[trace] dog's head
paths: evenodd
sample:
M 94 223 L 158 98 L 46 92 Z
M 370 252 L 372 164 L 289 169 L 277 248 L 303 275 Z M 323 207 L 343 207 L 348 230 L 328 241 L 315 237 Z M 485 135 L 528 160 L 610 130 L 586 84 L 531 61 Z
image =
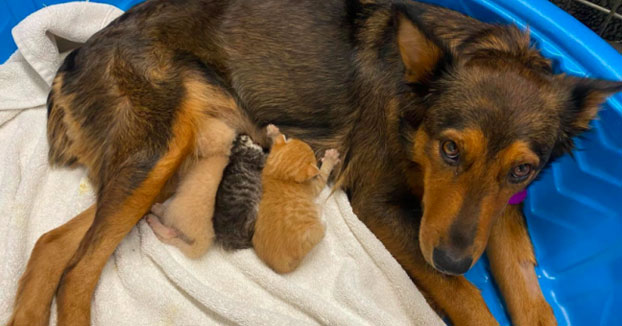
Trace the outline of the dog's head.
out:
M 529 45 L 529 36 L 516 28 L 482 24 L 437 32 L 421 21 L 413 9 L 404 5 L 394 7 L 394 21 L 396 40 L 405 71 L 405 81 L 419 100 L 403 109 L 401 131 L 413 171 L 408 175 L 419 175 L 423 182 L 423 214 L 419 235 L 420 246 L 426 261 L 440 271 L 451 274 L 463 274 L 476 262 L 485 249 L 492 226 L 503 212 L 512 196 L 526 187 L 551 160 L 573 149 L 572 138 L 587 129 L 589 123 L 596 115 L 600 104 L 610 95 L 622 89 L 622 83 L 579 78 L 552 74 L 549 62 Z

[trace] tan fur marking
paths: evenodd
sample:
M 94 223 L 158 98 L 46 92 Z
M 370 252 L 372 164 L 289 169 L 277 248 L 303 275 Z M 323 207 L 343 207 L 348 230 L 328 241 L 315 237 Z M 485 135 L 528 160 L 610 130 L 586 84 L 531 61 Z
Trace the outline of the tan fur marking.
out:
M 247 134 L 257 143 L 263 147 L 268 147 L 270 143 L 263 129 L 255 125 L 238 106 L 236 101 L 222 89 L 208 83 L 202 78 L 190 74 L 186 79 L 184 84 L 187 94 L 185 101 L 187 106 L 195 108 L 197 116 L 205 116 L 213 118 L 222 122 L 227 126 L 237 132 Z M 207 136 L 203 137 L 202 134 L 207 127 L 199 125 L 199 146 L 204 141 L 208 141 Z
M 509 171 L 513 167 L 520 164 L 530 164 L 535 167 L 539 166 L 540 161 L 538 156 L 532 151 L 527 143 L 523 141 L 516 141 L 498 153 L 499 158 L 497 168 L 496 170 L 502 171 L 503 170 Z
M 471 178 L 460 177 L 456 180 L 455 168 L 448 167 L 443 161 L 439 153 L 439 141 L 431 140 L 425 131 L 419 130 L 413 143 L 417 144 L 414 150 L 414 160 L 423 166 L 425 192 L 423 198 L 423 204 L 425 209 L 420 231 L 420 244 L 423 255 L 432 266 L 432 252 L 435 247 L 440 245 L 442 236 L 447 234 L 454 217 L 458 212 L 463 203 L 466 192 Z M 444 136 L 456 142 L 465 160 L 480 157 L 484 152 L 486 144 L 480 130 L 467 130 L 463 131 L 449 130 L 444 133 Z M 424 150 L 425 146 L 430 146 L 429 153 Z

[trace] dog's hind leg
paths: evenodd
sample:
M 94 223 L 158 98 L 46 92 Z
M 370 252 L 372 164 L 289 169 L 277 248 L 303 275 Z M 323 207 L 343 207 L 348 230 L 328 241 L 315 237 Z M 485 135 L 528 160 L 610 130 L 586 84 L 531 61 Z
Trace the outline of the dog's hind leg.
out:
M 487 254 L 489 258 L 491 270 L 498 286 L 503 296 L 511 317 L 513 325 L 533 325 L 542 326 L 557 325 L 552 309 L 543 297 L 534 268 L 536 262 L 531 243 L 524 221 L 520 205 L 509 205 L 492 229 L 487 248 Z
M 90 316 L 91 298 L 104 265 L 119 243 L 138 221 L 150 208 L 168 181 L 186 157 L 193 149 L 195 137 L 195 129 L 190 115 L 183 107 L 178 110 L 166 152 L 159 154 L 141 152 L 130 154 L 107 182 L 103 183 L 99 191 L 95 219 L 85 236 L 66 270 L 59 287 L 57 296 L 59 325 L 90 325 Z
M 64 270 L 76 251 L 81 241 L 95 217 L 95 204 L 63 225 L 42 235 L 35 245 L 25 270 L 20 280 L 14 306 L 13 314 L 8 325 L 13 326 L 47 326 L 49 322 L 51 304 Z

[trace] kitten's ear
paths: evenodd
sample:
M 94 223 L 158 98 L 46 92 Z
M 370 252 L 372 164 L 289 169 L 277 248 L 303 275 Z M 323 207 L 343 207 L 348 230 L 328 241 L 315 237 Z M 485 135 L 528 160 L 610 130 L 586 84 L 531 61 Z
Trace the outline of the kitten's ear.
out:
M 301 183 L 305 182 L 318 175 L 319 175 L 320 171 L 316 164 L 310 164 L 305 168 L 303 168 L 296 174 L 295 179 L 296 182 Z
M 277 136 L 274 141 L 274 144 L 278 144 L 278 145 L 286 143 L 286 139 L 284 135 L 282 134 L 278 136 Z

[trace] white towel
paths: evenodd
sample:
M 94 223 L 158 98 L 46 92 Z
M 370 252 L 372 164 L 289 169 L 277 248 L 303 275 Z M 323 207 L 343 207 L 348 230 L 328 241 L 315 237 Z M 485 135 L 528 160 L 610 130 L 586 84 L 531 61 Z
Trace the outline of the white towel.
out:
M 327 189 L 320 198 L 327 227 L 326 237 L 309 255 L 295 272 L 279 276 L 263 264 L 251 249 L 228 253 L 215 246 L 200 260 L 188 260 L 175 248 L 162 244 L 143 221 L 125 238 L 105 267 L 94 297 L 92 320 L 94 325 L 319 325 L 443 325 L 440 320 L 392 256 L 353 213 L 345 195 L 341 191 L 329 198 Z M 6 323 L 11 313 L 17 283 L 36 240 L 43 233 L 60 225 L 93 203 L 94 195 L 83 170 L 50 169 L 47 164 L 46 119 L 45 101 L 51 80 L 63 57 L 59 52 L 56 41 L 58 36 L 76 42 L 82 42 L 122 12 L 108 5 L 77 2 L 47 7 L 28 17 L 12 31 L 19 50 L 0 69 L 0 259 L 0 324 Z

